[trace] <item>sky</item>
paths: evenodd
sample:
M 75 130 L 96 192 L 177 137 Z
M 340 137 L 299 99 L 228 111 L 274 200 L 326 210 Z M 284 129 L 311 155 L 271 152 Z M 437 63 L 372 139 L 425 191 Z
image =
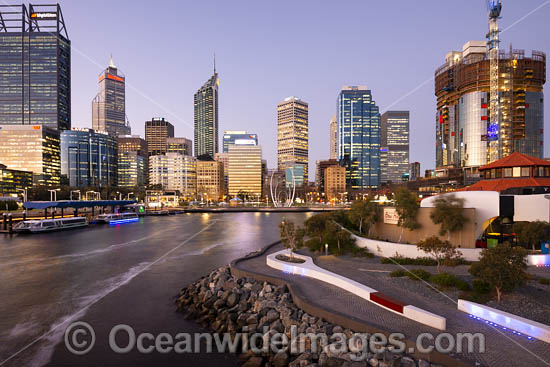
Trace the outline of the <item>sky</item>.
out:
M 219 102 L 220 140 L 224 130 L 244 130 L 258 134 L 264 157 L 270 168 L 276 166 L 276 105 L 286 97 L 295 96 L 309 103 L 309 150 L 310 170 L 314 169 L 315 161 L 329 158 L 329 120 L 336 111 L 336 98 L 343 85 L 365 85 L 372 90 L 374 100 L 381 110 L 410 110 L 410 161 L 420 161 L 422 170 L 435 166 L 435 99 L 433 77 L 435 69 L 444 63 L 445 53 L 460 49 L 467 40 L 483 40 L 488 29 L 486 6 L 484 0 L 362 1 L 316 1 L 310 0 L 247 1 L 241 0 L 157 1 L 76 1 L 60 0 L 72 47 L 72 126 L 91 127 L 91 101 L 97 93 L 97 76 L 108 64 L 111 53 L 117 66 L 127 77 L 126 111 L 134 134 L 144 135 L 144 122 L 152 117 L 166 117 L 175 127 L 176 136 L 193 137 L 193 95 L 213 73 L 213 53 L 219 77 Z M 501 46 L 525 49 L 528 56 L 532 49 L 550 53 L 550 0 L 503 0 Z M 546 98 L 545 131 L 549 129 L 550 101 Z M 545 156 L 550 156 L 549 134 L 545 135 Z M 47 0 L 33 3 L 52 3 Z

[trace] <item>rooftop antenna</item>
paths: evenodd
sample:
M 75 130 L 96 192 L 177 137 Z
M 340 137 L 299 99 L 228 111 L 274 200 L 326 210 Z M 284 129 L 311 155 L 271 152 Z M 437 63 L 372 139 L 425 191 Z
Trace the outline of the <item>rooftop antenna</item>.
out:
M 216 64 L 215 51 L 213 57 L 214 75 L 215 73 L 216 75 Z
M 116 67 L 114 64 L 112 56 L 112 54 L 111 52 L 110 59 L 109 67 L 113 68 L 117 68 Z

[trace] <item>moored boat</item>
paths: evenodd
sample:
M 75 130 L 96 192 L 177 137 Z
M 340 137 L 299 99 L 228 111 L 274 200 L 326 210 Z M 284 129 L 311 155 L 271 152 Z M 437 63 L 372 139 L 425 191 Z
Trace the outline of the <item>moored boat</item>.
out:
M 96 221 L 110 224 L 116 224 L 134 222 L 140 221 L 138 215 L 134 212 L 128 212 L 126 213 L 120 213 L 102 214 L 97 217 Z
M 54 231 L 59 230 L 69 229 L 88 226 L 88 220 L 84 217 L 71 217 L 69 218 L 46 219 L 36 220 L 26 220 L 18 223 L 14 226 L 13 231 L 20 233 L 37 233 Z

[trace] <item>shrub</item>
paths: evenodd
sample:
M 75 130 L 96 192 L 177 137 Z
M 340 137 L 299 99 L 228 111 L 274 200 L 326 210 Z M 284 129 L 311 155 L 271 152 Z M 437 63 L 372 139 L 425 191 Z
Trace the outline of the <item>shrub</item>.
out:
M 472 283 L 473 289 L 474 292 L 480 294 L 486 294 L 490 293 L 491 289 L 491 285 L 488 283 L 482 280 L 478 279 L 474 279 Z
M 464 300 L 481 304 L 484 304 L 488 302 L 491 298 L 492 297 L 488 294 L 478 293 L 474 291 L 475 292 L 461 292 L 459 296 L 460 299 L 464 299 Z
M 359 247 L 355 245 L 351 245 L 349 249 L 350 254 L 355 257 L 364 257 L 373 258 L 374 256 L 373 254 L 368 251 L 368 249 Z
M 417 248 L 432 256 L 436 260 L 437 264 L 437 269 L 438 273 L 441 271 L 440 267 L 444 261 L 453 260 L 451 259 L 459 258 L 460 254 L 449 241 L 442 241 L 436 236 L 431 236 L 417 243 Z
M 471 289 L 471 287 L 469 283 L 461 279 L 457 278 L 456 288 L 461 291 L 470 291 Z
M 413 280 L 422 280 L 426 281 L 431 278 L 431 273 L 426 271 L 427 270 L 419 269 L 411 269 L 407 274 L 408 277 Z
M 550 278 L 539 278 L 538 281 L 540 284 L 545 285 L 550 285 Z
M 318 251 L 324 251 L 324 246 L 321 244 L 319 242 L 316 238 L 310 238 L 304 242 L 304 244 L 309 250 L 313 252 Z
M 403 277 L 407 275 L 407 272 L 403 270 L 394 270 L 388 275 L 391 277 Z
M 412 265 L 421 266 L 433 266 L 437 265 L 437 260 L 427 257 L 414 258 L 410 258 L 399 256 L 395 256 L 388 258 L 381 258 L 381 263 L 386 264 Z
M 470 265 L 473 263 L 470 261 L 468 261 L 461 257 L 454 257 L 456 258 L 452 258 L 443 260 L 442 265 L 451 267 L 455 267 L 461 265 Z
M 456 287 L 458 280 L 455 275 L 448 273 L 443 272 L 445 273 L 439 273 L 430 277 L 431 282 L 440 286 L 447 287 Z

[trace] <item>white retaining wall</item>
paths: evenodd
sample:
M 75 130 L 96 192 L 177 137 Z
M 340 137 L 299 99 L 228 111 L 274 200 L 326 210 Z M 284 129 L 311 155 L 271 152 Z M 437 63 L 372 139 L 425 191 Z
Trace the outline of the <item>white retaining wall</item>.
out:
M 300 264 L 293 264 L 276 259 L 277 254 L 288 255 L 288 250 L 283 250 L 267 256 L 266 261 L 267 265 L 271 267 L 287 273 L 309 277 L 331 284 L 343 289 L 394 313 L 440 330 L 445 330 L 446 326 L 446 319 L 440 316 L 413 306 L 407 305 L 403 307 L 403 313 L 398 312 L 383 306 L 376 302 L 371 301 L 370 296 L 371 293 L 379 293 L 376 290 L 357 282 L 319 267 L 313 263 L 311 257 L 297 254 L 293 255 L 306 261 Z
M 509 329 L 517 331 L 548 343 L 550 343 L 550 326 L 549 326 L 502 311 L 479 304 L 460 299 L 458 301 L 458 309 L 462 311 L 492 322 L 505 327 Z
M 514 195 L 514 221 L 534 221 L 538 220 L 547 222 L 550 221 L 550 200 L 545 197 L 550 198 L 550 195 L 539 194 L 537 195 Z

